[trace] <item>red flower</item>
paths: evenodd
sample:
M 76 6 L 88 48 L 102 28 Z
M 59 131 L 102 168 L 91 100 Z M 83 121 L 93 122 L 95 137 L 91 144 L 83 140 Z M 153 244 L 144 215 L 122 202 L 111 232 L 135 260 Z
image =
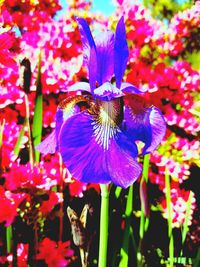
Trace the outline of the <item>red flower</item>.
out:
M 40 244 L 39 245 L 39 254 L 37 255 L 37 259 L 40 260 L 44 260 L 48 267 L 67 267 L 71 260 L 69 259 L 74 255 L 74 251 L 69 247 L 70 245 L 70 241 L 64 242 L 60 242 L 56 243 L 55 241 L 51 240 L 48 238 L 44 238 Z
M 5 226 L 7 227 L 7 226 L 11 225 L 15 217 L 15 216 L 19 215 L 17 213 L 17 208 L 22 200 L 27 196 L 24 194 L 13 194 L 9 191 L 5 191 L 3 187 L 1 185 L 0 187 L 0 201 L 1 205 L 0 214 L 0 223 L 5 222 Z
M 9 50 L 11 47 L 15 39 L 14 35 L 7 32 L 3 32 L 5 33 L 0 34 L 0 64 L 1 64 L 7 67 L 13 67 L 11 66 L 16 65 L 16 63 L 11 52 Z
M 40 210 L 44 215 L 48 214 L 57 203 L 58 205 L 59 199 L 59 198 L 55 192 L 53 191 L 49 191 L 48 196 L 49 194 L 49 198 L 48 200 L 44 200 L 41 205 Z

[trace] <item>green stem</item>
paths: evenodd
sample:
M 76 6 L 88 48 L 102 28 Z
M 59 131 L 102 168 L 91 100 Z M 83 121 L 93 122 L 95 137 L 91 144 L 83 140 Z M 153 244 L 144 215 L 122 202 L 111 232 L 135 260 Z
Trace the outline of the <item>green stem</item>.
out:
M 165 176 L 166 194 L 166 199 L 168 215 L 168 228 L 169 246 L 169 267 L 173 267 L 174 261 L 174 242 L 172 229 L 172 225 L 171 208 L 171 200 L 170 183 L 170 179 L 168 169 L 166 168 L 165 172 Z
M 12 226 L 11 225 L 7 227 L 6 230 L 6 234 L 7 248 L 7 253 L 9 254 L 11 251 L 12 235 Z
M 98 267 L 106 267 L 107 263 L 107 255 L 108 237 L 108 228 L 109 218 L 108 213 L 109 215 L 109 192 L 108 185 L 104 184 L 102 184 L 100 185 L 101 191 L 101 204 L 100 223 L 100 232 L 99 251 L 99 260 Z
M 142 266 L 143 264 L 142 253 L 143 255 L 142 249 L 143 245 L 143 241 L 145 233 L 148 229 L 149 223 L 149 212 L 148 201 L 147 190 L 148 176 L 149 164 L 150 158 L 150 154 L 146 154 L 144 157 L 143 169 L 141 182 L 140 183 L 140 191 L 141 211 L 140 223 L 139 234 L 140 240 L 139 242 L 137 256 L 137 261 L 138 267 Z
M 120 251 L 120 255 L 121 259 L 119 265 L 119 267 L 127 267 L 128 265 L 128 256 L 129 244 L 131 228 L 131 216 L 133 208 L 133 186 L 132 184 L 129 188 L 129 189 L 126 206 L 125 215 L 125 225 L 123 241 L 122 247 Z
M 36 85 L 36 94 L 34 112 L 32 129 L 33 143 L 34 147 L 40 143 L 41 142 L 42 134 L 42 125 L 43 107 L 43 99 L 42 90 L 41 73 L 42 59 L 42 55 L 41 50 L 39 54 L 38 69 Z M 35 149 L 34 151 L 35 161 L 37 164 L 40 160 L 40 152 Z
M 186 211 L 185 218 L 183 226 L 182 235 L 182 248 L 180 256 L 184 255 L 183 254 L 183 248 L 186 238 L 189 228 L 188 229 L 189 219 L 191 209 L 192 199 L 192 192 L 190 191 L 189 197 L 187 203 L 187 207 Z
M 30 115 L 29 102 L 27 94 L 25 94 L 25 101 L 26 115 L 25 122 L 27 126 L 28 130 L 28 137 L 29 153 L 29 161 L 32 168 L 33 168 L 34 162 L 33 152 L 32 137 L 30 123 Z

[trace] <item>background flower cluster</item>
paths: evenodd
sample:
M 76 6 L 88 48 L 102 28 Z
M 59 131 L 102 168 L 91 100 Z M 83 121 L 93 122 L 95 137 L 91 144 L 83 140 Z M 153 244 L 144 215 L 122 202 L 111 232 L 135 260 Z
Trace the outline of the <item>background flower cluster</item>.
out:
M 70 226 L 66 216 L 66 207 L 70 204 L 80 211 L 84 203 L 92 202 L 95 197 L 93 220 L 98 221 L 99 189 L 97 185 L 79 183 L 73 179 L 63 165 L 58 153 L 37 159 L 34 154 L 33 130 L 37 112 L 35 107 L 38 102 L 38 95 L 42 97 L 42 119 L 41 138 L 47 136 L 55 127 L 55 114 L 58 103 L 66 97 L 68 87 L 75 82 L 85 80 L 86 72 L 82 65 L 82 48 L 77 24 L 74 19 L 75 15 L 85 17 L 94 32 L 114 27 L 121 16 L 124 15 L 130 55 L 124 80 L 133 84 L 145 92 L 144 97 L 163 112 L 167 125 L 167 134 L 160 147 L 151 156 L 147 188 L 146 192 L 151 222 L 155 224 L 150 231 L 161 221 L 164 226 L 168 215 L 165 196 L 166 192 L 165 176 L 168 171 L 170 179 L 172 220 L 175 233 L 184 225 L 189 204 L 190 210 L 187 224 L 189 228 L 184 249 L 187 257 L 195 257 L 200 239 L 198 232 L 199 208 L 198 180 L 200 173 L 200 72 L 199 68 L 200 58 L 199 46 L 200 28 L 200 1 L 183 5 L 173 14 L 169 1 L 168 8 L 161 4 L 153 5 L 151 0 L 147 6 L 128 0 L 115 1 L 115 12 L 109 17 L 91 11 L 91 1 L 69 1 L 66 13 L 61 18 L 56 15 L 62 8 L 58 1 L 42 1 L 38 0 L 12 1 L 0 1 L 0 168 L 0 232 L 1 264 L 12 264 L 17 254 L 19 266 L 25 266 L 30 250 L 26 236 L 31 237 L 37 245 L 37 261 L 48 266 L 77 266 L 77 250 L 70 241 Z M 30 62 L 31 71 L 30 86 L 25 89 L 22 63 L 24 59 Z M 137 221 L 140 202 L 138 190 L 139 180 L 135 186 L 136 195 L 133 218 Z M 114 200 L 111 204 L 114 219 L 125 205 Z M 155 253 L 155 246 L 160 247 L 166 253 L 165 249 L 160 244 L 158 239 L 151 244 L 146 243 L 146 250 Z M 9 250 L 8 227 L 12 227 L 12 244 Z M 119 217 L 119 227 L 123 230 L 123 218 Z M 22 224 L 25 228 L 25 234 L 20 231 Z M 95 249 L 91 261 L 97 257 Z M 160 7 L 161 17 L 156 13 Z M 125 189 L 121 197 L 126 195 Z M 148 254 L 146 260 L 148 264 Z

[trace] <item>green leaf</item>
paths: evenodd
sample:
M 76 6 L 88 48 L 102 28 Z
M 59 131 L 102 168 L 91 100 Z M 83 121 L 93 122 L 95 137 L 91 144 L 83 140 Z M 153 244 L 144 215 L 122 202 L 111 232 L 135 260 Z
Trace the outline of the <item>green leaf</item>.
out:
M 115 197 L 118 199 L 120 196 L 122 189 L 122 188 L 117 186 L 115 190 Z
M 19 155 L 20 149 L 22 142 L 22 140 L 24 136 L 25 131 L 26 123 L 24 123 L 20 131 L 16 144 L 14 148 L 14 153 L 17 157 Z
M 11 225 L 7 227 L 6 228 L 6 235 L 7 249 L 7 250 L 8 255 L 11 251 L 12 239 L 12 225 Z
M 174 242 L 172 224 L 172 220 L 171 203 L 171 196 L 170 181 L 170 177 L 169 172 L 167 167 L 166 166 L 165 173 L 165 177 L 166 195 L 166 199 L 168 215 L 168 229 L 169 247 L 169 265 L 166 266 L 173 267 L 174 265 L 173 266 L 174 261 Z
M 126 206 L 125 215 L 125 227 L 124 231 L 123 242 L 120 252 L 121 259 L 120 260 L 119 267 L 124 267 L 128 266 L 128 257 L 129 241 L 131 233 L 132 233 L 130 223 L 130 217 L 132 213 L 133 205 L 133 186 L 130 186 L 129 189 Z
M 186 236 L 189 230 L 188 226 L 190 214 L 192 201 L 192 197 L 193 195 L 191 190 L 189 196 L 187 203 L 187 207 L 186 211 L 185 218 L 183 226 L 182 235 L 182 246 L 183 246 L 185 242 Z M 181 257 L 183 253 L 183 252 L 182 250 L 181 253 Z
M 36 91 L 35 106 L 34 111 L 33 124 L 32 131 L 33 141 L 34 147 L 41 142 L 42 134 L 42 123 L 43 105 L 42 89 L 41 78 L 41 54 L 40 52 L 39 57 L 38 70 L 36 86 Z M 39 151 L 35 150 L 34 149 L 35 157 L 35 162 L 39 162 L 40 158 L 40 154 Z

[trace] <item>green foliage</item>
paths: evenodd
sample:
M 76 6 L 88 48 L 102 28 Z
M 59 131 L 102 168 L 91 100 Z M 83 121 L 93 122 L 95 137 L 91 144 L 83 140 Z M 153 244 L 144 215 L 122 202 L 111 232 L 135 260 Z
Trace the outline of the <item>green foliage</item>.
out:
M 32 130 L 33 140 L 34 147 L 41 142 L 42 132 L 42 120 L 43 100 L 42 93 L 41 74 L 41 54 L 40 52 L 39 57 L 38 69 L 37 82 L 36 96 L 35 103 L 34 115 L 33 120 L 33 126 Z M 39 162 L 40 155 L 39 151 L 35 150 L 35 161 L 38 162 Z
M 195 1 L 189 0 L 185 0 L 181 1 L 177 0 L 173 1 L 174 0 L 143 0 L 144 5 L 151 10 L 153 17 L 163 20 L 163 19 L 167 19 L 170 20 L 177 12 L 182 11 L 190 7 L 191 7 L 194 2 Z

